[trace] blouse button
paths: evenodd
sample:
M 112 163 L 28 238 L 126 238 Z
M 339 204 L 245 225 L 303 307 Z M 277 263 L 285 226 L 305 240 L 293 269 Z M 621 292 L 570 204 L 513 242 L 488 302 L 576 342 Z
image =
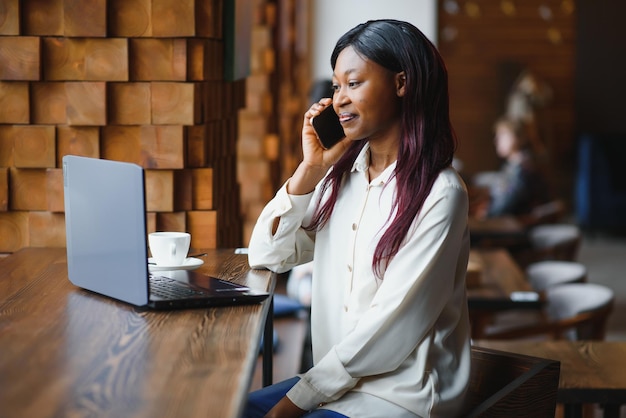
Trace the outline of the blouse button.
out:
M 346 305 L 344 305 L 344 311 L 347 312 L 348 312 L 348 306 Z
M 355 231 L 357 230 L 357 225 L 358 224 L 354 223 L 352 225 L 352 230 Z
M 352 272 L 352 266 L 351 265 L 347 265 L 348 271 L 351 272 Z

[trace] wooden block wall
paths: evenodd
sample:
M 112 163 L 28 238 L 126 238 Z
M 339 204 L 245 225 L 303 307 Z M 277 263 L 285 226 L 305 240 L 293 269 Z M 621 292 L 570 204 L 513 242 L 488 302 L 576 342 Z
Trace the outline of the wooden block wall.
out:
M 274 55 L 273 34 L 277 27 L 277 12 L 276 5 L 266 1 L 257 16 L 258 20 L 252 30 L 251 74 L 248 80 L 248 87 L 246 93 L 246 108 L 239 113 L 239 124 L 238 163 L 237 174 L 241 187 L 241 206 L 244 219 L 244 245 L 247 245 L 250 235 L 258 217 L 266 203 L 272 198 L 276 186 L 272 180 L 272 165 L 277 162 L 277 156 L 266 154 L 264 144 L 270 137 L 275 136 L 269 123 L 273 114 L 275 102 L 273 98 L 272 75 L 275 71 L 274 61 L 265 59 L 268 55 Z
M 10 253 L 27 246 L 65 246 L 65 236 L 61 159 L 69 154 L 131 162 L 146 168 L 148 232 L 159 230 L 180 230 L 192 233 L 192 247 L 236 247 L 242 245 L 242 227 L 237 170 L 237 113 L 245 104 L 246 81 L 226 82 L 223 76 L 222 2 L 226 0 L 91 0 L 88 8 L 74 0 L 3 0 L 0 4 L 0 253 Z
M 300 150 L 300 130 L 307 99 L 307 88 L 309 81 L 307 47 L 302 47 L 307 41 L 309 12 L 309 2 L 305 0 L 261 2 L 252 34 L 251 74 L 248 80 L 245 110 L 241 111 L 239 119 L 238 176 L 241 189 L 241 208 L 244 219 L 244 244 L 246 245 L 258 216 L 265 204 L 293 171 L 295 161 L 300 161 L 300 152 L 292 153 L 292 148 Z M 307 64 L 299 66 L 297 60 Z M 303 78 L 307 84 L 299 83 Z

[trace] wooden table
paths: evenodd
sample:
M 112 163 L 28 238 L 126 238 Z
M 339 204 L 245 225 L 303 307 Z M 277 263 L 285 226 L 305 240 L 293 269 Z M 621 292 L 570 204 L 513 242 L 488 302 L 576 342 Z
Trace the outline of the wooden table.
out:
M 525 247 L 528 243 L 527 230 L 523 222 L 516 217 L 512 216 L 501 216 L 491 218 L 481 219 L 469 217 L 468 224 L 470 232 L 471 247 L 494 248 L 498 247 L 511 248 Z
M 620 414 L 620 406 L 626 403 L 626 342 L 606 341 L 512 341 L 477 340 L 473 343 L 477 346 L 561 361 L 561 372 L 556 402 L 564 404 L 565 416 L 573 418 L 582 416 L 582 404 L 600 404 L 604 409 L 604 418 L 618 418 Z
M 539 309 L 543 306 L 544 300 L 542 296 L 534 292 L 526 278 L 524 273 L 516 263 L 507 250 L 501 248 L 497 249 L 479 249 L 475 248 L 470 251 L 470 263 L 479 264 L 481 273 L 480 285 L 473 287 L 468 287 L 468 306 L 470 310 L 470 316 L 472 323 L 472 338 L 480 338 L 484 328 L 495 312 L 517 309 Z
M 238 417 L 247 395 L 259 351 L 259 343 L 271 305 L 271 298 L 260 304 L 218 308 L 171 311 L 150 311 L 133 307 L 75 287 L 68 281 L 65 249 L 27 248 L 0 260 L 0 416 L 4 418 L 89 416 L 128 417 Z M 276 278 L 270 271 L 249 270 L 246 255 L 235 255 L 232 250 L 209 250 L 199 271 L 244 284 L 257 289 L 273 292 Z

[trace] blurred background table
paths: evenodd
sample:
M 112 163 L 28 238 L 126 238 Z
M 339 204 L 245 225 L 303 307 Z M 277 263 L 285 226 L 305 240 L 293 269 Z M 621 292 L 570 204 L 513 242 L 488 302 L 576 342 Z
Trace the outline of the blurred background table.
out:
M 559 385 L 556 402 L 564 404 L 564 410 L 566 418 L 575 418 L 582 417 L 582 404 L 599 404 L 604 411 L 603 416 L 607 418 L 619 418 L 621 405 L 626 403 L 626 342 L 610 341 L 518 341 L 475 340 L 473 345 L 477 346 L 561 361 L 561 369 Z
M 470 238 L 472 247 L 493 248 L 499 247 L 504 248 L 513 248 L 523 247 L 528 245 L 527 229 L 525 224 L 519 218 L 512 216 L 501 216 L 492 218 L 480 219 L 471 217 L 467 220 L 470 232 Z
M 500 248 L 485 249 L 475 248 L 470 251 L 470 265 L 475 266 L 475 271 L 468 273 L 479 276 L 468 284 L 467 294 L 473 338 L 480 338 L 484 328 L 491 320 L 493 314 L 500 311 L 519 309 L 528 309 L 539 310 L 544 302 L 542 297 L 534 291 L 526 279 L 525 275 L 507 250 Z

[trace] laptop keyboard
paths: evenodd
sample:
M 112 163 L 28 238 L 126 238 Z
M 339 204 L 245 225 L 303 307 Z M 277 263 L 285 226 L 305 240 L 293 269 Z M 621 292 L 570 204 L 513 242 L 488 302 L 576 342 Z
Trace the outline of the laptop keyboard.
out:
M 183 299 L 198 296 L 206 295 L 207 293 L 188 287 L 184 284 L 182 284 L 173 279 L 162 276 L 156 276 L 150 275 L 150 293 L 156 296 L 166 299 Z

